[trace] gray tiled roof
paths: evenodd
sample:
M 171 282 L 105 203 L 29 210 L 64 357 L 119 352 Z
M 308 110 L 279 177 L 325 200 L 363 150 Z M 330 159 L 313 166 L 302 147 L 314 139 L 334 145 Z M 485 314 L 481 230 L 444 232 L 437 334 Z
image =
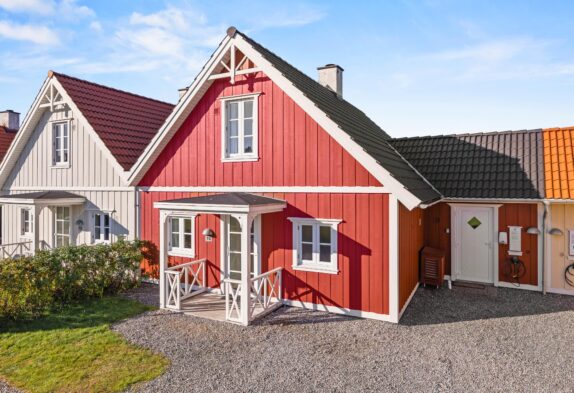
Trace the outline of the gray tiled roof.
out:
M 423 202 L 428 202 L 439 198 L 440 196 L 425 179 L 420 176 L 396 151 L 388 142 L 391 138 L 363 112 L 345 100 L 339 97 L 335 93 L 300 71 L 278 56 L 243 34 L 237 32 L 297 88 L 344 131 L 359 145 L 409 191 Z
M 249 193 L 242 193 L 233 192 L 229 193 L 223 193 L 211 195 L 171 200 L 162 201 L 162 203 L 187 204 L 212 205 L 241 206 L 257 206 L 279 204 L 286 203 L 282 200 L 276 199 Z
M 391 143 L 445 198 L 497 198 L 536 199 L 544 197 L 544 178 L 542 129 L 517 131 L 406 138 L 393 139 Z

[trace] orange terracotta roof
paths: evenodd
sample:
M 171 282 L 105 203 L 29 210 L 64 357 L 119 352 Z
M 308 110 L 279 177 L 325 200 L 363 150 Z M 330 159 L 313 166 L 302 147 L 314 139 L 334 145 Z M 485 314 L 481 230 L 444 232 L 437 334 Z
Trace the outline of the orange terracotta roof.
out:
M 545 187 L 546 197 L 552 199 L 574 199 L 574 127 L 566 127 L 564 128 L 551 128 L 543 130 L 544 159 L 545 181 Z

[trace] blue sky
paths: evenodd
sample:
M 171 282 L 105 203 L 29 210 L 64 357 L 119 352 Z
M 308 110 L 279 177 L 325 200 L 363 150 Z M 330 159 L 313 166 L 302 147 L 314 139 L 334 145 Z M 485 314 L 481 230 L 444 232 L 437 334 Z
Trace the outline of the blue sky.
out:
M 571 20 L 574 10 L 574 2 L 560 1 L 369 1 L 171 1 L 0 0 L 0 108 L 12 108 L 23 113 L 27 111 L 49 69 L 54 70 L 166 101 L 176 102 L 178 88 L 188 85 L 222 38 L 228 25 L 234 25 L 311 76 L 316 77 L 316 67 L 328 63 L 339 63 L 344 69 L 344 97 L 364 111 L 392 136 L 404 136 L 516 129 L 574 125 L 574 25 Z

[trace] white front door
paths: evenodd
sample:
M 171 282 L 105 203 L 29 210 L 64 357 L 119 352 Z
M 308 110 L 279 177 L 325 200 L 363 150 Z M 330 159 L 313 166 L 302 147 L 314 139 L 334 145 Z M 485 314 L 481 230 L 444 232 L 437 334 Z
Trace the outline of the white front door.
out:
M 494 209 L 490 207 L 455 207 L 456 211 L 455 216 L 457 220 L 455 229 L 457 237 L 456 244 L 455 279 L 483 283 L 493 283 L 493 247 L 495 244 L 493 240 L 493 219 Z

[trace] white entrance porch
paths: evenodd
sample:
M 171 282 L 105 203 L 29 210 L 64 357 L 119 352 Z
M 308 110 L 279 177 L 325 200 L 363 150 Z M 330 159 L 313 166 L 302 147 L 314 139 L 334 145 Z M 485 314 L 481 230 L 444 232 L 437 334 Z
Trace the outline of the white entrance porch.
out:
M 227 193 L 207 196 L 156 202 L 153 207 L 160 209 L 160 304 L 162 308 L 184 312 L 197 316 L 238 323 L 245 325 L 282 305 L 282 268 L 277 268 L 260 274 L 257 244 L 253 239 L 262 238 L 256 224 L 260 215 L 282 211 L 286 206 L 285 201 L 246 193 Z M 206 280 L 207 268 L 207 259 L 196 259 L 169 267 L 171 233 L 169 225 L 173 220 L 192 219 L 201 214 L 218 215 L 221 221 L 221 239 L 220 260 L 221 286 L 210 288 Z M 189 231 L 190 241 L 201 242 L 206 240 Z M 203 236 L 213 236 L 204 232 Z
M 0 247 L 0 259 L 11 258 L 33 255 L 37 251 L 50 249 L 52 244 L 53 248 L 71 244 L 73 228 L 71 208 L 75 206 L 82 206 L 87 202 L 85 197 L 63 191 L 46 191 L 0 196 L 0 206 L 14 206 L 19 208 L 16 214 L 16 222 L 12 222 L 8 228 L 18 234 L 11 237 L 17 241 L 7 241 L 4 233 Z M 48 226 L 40 222 L 40 214 L 44 208 L 52 209 L 53 213 L 53 224 Z

